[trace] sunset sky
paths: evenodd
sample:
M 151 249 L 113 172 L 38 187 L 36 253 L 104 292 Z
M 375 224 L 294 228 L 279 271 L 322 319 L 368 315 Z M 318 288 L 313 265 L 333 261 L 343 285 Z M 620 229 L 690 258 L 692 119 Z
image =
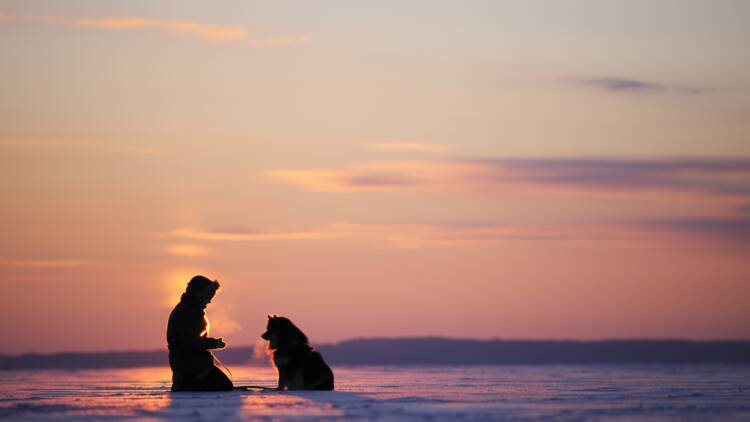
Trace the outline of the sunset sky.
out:
M 307 2 L 0 1 L 0 337 L 0 353 L 164 348 L 166 320 L 192 274 L 218 278 L 223 288 L 207 310 L 213 336 L 224 336 L 229 347 L 257 343 L 270 311 L 291 317 L 316 344 L 358 337 L 443 336 L 469 338 L 548 339 L 655 338 L 750 339 L 750 1 L 721 1 Z

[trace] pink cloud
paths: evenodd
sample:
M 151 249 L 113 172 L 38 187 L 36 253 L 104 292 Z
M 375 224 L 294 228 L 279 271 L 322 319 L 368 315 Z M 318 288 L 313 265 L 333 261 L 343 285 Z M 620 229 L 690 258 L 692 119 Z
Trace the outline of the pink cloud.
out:
M 58 259 L 11 259 L 9 260 L 0 260 L 0 267 L 32 268 L 76 268 L 91 265 L 90 261 L 82 260 Z
M 159 30 L 174 35 L 192 35 L 209 40 L 216 41 L 245 41 L 250 39 L 248 32 L 245 28 L 234 26 L 204 24 L 188 21 L 158 20 L 139 18 L 112 18 L 108 19 L 78 19 L 73 22 L 73 26 L 100 29 L 121 30 L 139 28 L 149 28 Z
M 274 170 L 266 173 L 269 178 L 312 191 L 342 193 L 364 193 L 376 191 L 439 192 L 444 191 L 471 194 L 500 196 L 504 198 L 523 197 L 570 200 L 589 199 L 617 202 L 629 207 L 636 203 L 662 206 L 667 211 L 648 219 L 613 222 L 596 229 L 607 235 L 648 237 L 652 234 L 660 238 L 703 239 L 711 238 L 734 243 L 749 240 L 744 208 L 750 198 L 750 159 L 655 159 L 641 160 L 573 159 L 538 159 L 486 160 L 428 160 L 371 162 L 331 168 Z M 401 227 L 389 229 L 397 233 L 407 233 L 403 240 L 394 240 L 393 244 L 451 243 L 470 239 L 514 237 L 518 239 L 587 239 L 592 225 L 585 224 L 563 230 L 554 236 L 546 236 L 552 227 L 548 226 L 542 231 L 507 226 L 485 227 L 474 231 L 464 228 L 461 232 L 411 227 L 406 229 Z M 677 208 L 685 211 L 674 215 Z
M 148 29 L 175 36 L 190 36 L 210 41 L 242 44 L 260 47 L 279 47 L 310 43 L 310 37 L 304 35 L 300 36 L 284 35 L 261 38 L 251 35 L 247 28 L 240 26 L 201 23 L 192 21 L 180 20 L 149 19 L 140 17 L 114 18 L 80 18 L 69 20 L 59 16 L 39 15 L 32 15 L 19 17 L 6 15 L 0 10 L 0 21 L 18 21 L 28 24 L 63 24 L 81 28 L 86 28 L 100 30 L 127 30 Z
M 750 197 L 750 160 L 715 159 L 695 160 L 586 160 L 564 159 L 470 160 L 442 160 L 389 161 L 362 163 L 339 167 L 311 169 L 284 169 L 268 171 L 265 176 L 313 191 L 334 192 L 355 192 L 409 190 L 442 190 L 495 192 L 522 189 L 528 192 L 534 191 L 561 195 L 642 196 L 655 192 L 659 194 L 728 196 L 739 197 Z
M 639 228 L 631 225 L 608 225 L 600 223 L 572 224 L 508 224 L 488 223 L 484 224 L 456 223 L 357 223 L 339 222 L 317 228 L 288 231 L 227 231 L 197 228 L 179 228 L 166 233 L 168 237 L 193 241 L 220 242 L 275 242 L 284 241 L 357 239 L 373 241 L 378 247 L 403 249 L 463 245 L 492 242 L 515 241 L 576 242 L 607 239 L 624 241 L 645 236 Z
M 185 244 L 175 244 L 171 245 L 167 248 L 167 252 L 173 255 L 182 256 L 191 256 L 189 257 L 201 256 L 207 254 L 206 249 L 202 247 L 197 245 Z
M 171 20 L 149 19 L 137 18 L 77 19 L 73 21 L 73 26 L 80 27 L 107 30 L 151 29 L 164 32 L 171 35 L 188 35 L 212 41 L 240 43 L 255 46 L 273 47 L 308 43 L 310 40 L 308 36 L 278 36 L 267 38 L 259 38 L 252 36 L 246 28 L 238 26 L 207 24 L 190 21 Z

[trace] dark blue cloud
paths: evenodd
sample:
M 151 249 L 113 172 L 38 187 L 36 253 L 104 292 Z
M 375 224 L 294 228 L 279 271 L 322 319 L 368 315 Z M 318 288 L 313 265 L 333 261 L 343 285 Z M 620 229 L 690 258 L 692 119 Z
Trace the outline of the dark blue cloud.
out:
M 372 172 L 374 173 L 366 173 L 360 174 L 346 178 L 346 184 L 356 186 L 402 186 L 411 185 L 417 183 L 415 179 L 402 174 L 389 174 Z
M 612 92 L 640 92 L 689 94 L 700 94 L 708 91 L 704 88 L 685 86 L 674 86 L 653 82 L 627 78 L 617 77 L 603 77 L 599 78 L 582 78 L 576 80 L 580 85 L 598 88 Z
M 568 186 L 606 190 L 673 189 L 706 191 L 716 194 L 731 194 L 750 195 L 750 159 L 677 159 L 643 160 L 587 159 L 517 159 L 515 160 L 473 160 L 473 161 L 496 167 L 497 171 L 490 175 L 499 181 L 510 181 Z
M 750 159 L 633 159 L 629 160 L 607 159 L 465 159 L 445 161 L 477 166 L 477 172 L 468 170 L 466 174 L 458 176 L 456 181 L 486 183 L 523 183 L 588 189 L 602 191 L 674 190 L 681 191 L 700 191 L 718 195 L 750 195 Z M 379 187 L 398 186 L 417 186 L 430 182 L 420 178 L 415 171 L 406 168 L 398 171 L 365 170 L 341 175 L 337 181 L 347 186 Z
M 497 167 L 496 177 L 501 180 L 589 189 L 600 191 L 695 191 L 718 196 L 729 195 L 750 200 L 750 159 L 692 159 L 625 160 L 607 159 L 531 159 L 482 161 Z M 649 220 L 636 223 L 636 225 L 652 230 L 687 233 L 709 238 L 713 238 L 750 245 L 750 203 L 737 209 L 738 214 L 721 217 L 670 218 Z
M 709 218 L 697 217 L 695 218 L 683 218 L 652 220 L 641 223 L 641 225 L 650 228 L 682 232 L 687 233 L 703 235 L 719 239 L 750 244 L 750 218 L 746 217 L 731 217 L 721 218 L 713 217 Z
M 587 79 L 584 79 L 580 82 L 585 85 L 598 87 L 610 91 L 667 91 L 666 87 L 662 85 L 654 83 L 632 79 L 620 78 L 591 78 Z

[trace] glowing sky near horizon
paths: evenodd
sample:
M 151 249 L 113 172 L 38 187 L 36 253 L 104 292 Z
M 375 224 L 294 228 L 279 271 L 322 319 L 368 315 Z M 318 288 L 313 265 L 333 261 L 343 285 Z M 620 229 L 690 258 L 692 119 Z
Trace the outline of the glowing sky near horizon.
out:
M 317 343 L 360 337 L 421 336 L 582 339 L 633 338 L 750 339 L 750 53 L 750 3 L 738 1 L 407 2 L 210 2 L 54 2 L 0 1 L 0 319 L 0 353 L 164 348 L 166 317 L 192 274 L 218 278 L 224 287 L 208 309 L 213 335 L 225 337 L 229 345 L 254 345 L 263 329 L 267 311 L 289 316 Z

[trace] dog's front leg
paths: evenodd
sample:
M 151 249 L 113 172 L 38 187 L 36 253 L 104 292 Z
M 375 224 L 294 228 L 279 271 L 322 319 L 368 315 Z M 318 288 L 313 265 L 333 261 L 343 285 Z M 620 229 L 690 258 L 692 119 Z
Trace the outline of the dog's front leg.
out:
M 274 354 L 274 365 L 276 368 L 279 377 L 277 390 L 289 389 L 290 387 L 289 357 L 282 355 Z
M 277 390 L 285 390 L 290 388 L 290 384 L 289 373 L 288 369 L 285 367 L 277 367 L 279 379 L 278 380 L 278 385 Z
M 290 371 L 289 376 L 289 383 L 288 390 L 305 390 L 306 388 L 303 375 L 303 370 L 299 369 L 295 369 Z

